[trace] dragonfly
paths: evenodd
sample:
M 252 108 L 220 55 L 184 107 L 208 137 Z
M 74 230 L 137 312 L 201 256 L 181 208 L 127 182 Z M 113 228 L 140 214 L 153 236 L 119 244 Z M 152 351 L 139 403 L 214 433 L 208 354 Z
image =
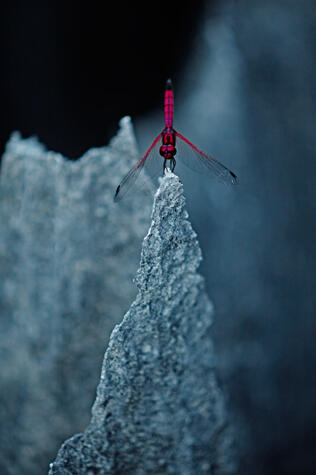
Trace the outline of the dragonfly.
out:
M 227 184 L 237 184 L 238 180 L 236 175 L 224 165 L 210 155 L 200 149 L 173 128 L 174 104 L 174 97 L 172 83 L 171 79 L 167 79 L 164 98 L 164 113 L 165 127 L 154 140 L 144 155 L 122 180 L 116 189 L 114 201 L 118 201 L 124 197 L 134 185 L 141 172 L 145 166 L 150 165 L 152 170 L 152 165 L 161 165 L 163 159 L 162 167 L 163 175 L 167 170 L 174 172 L 176 164 L 175 156 L 177 153 L 176 143 L 180 153 L 180 159 L 186 166 L 194 171 L 200 172 Z

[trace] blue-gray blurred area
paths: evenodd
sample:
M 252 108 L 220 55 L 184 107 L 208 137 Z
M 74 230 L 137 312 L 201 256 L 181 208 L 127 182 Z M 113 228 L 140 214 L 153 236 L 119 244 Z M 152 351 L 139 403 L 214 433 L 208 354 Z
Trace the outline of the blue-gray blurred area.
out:
M 83 430 L 88 424 L 106 346 L 113 326 L 121 320 L 135 296 L 136 288 L 133 280 L 139 264 L 141 242 L 149 227 L 151 210 L 150 194 L 140 190 L 118 207 L 113 201 L 114 190 L 123 175 L 127 173 L 138 153 L 130 119 L 126 117 L 120 122 L 120 131 L 108 146 L 91 149 L 78 161 L 67 161 L 62 155 L 49 151 L 34 137 L 23 140 L 18 133 L 13 134 L 6 147 L 2 162 L 0 189 L 0 281 L 0 356 L 0 471 L 1 475 L 29 474 L 34 475 L 45 473 L 63 441 L 70 436 Z
M 145 151 L 163 126 L 162 96 L 165 79 L 171 75 L 175 88 L 175 128 L 197 145 L 231 168 L 239 177 L 239 186 L 228 188 L 181 166 L 181 155 L 177 156 L 176 172 L 182 178 L 191 222 L 198 234 L 204 258 L 200 271 L 206 278 L 208 293 L 215 305 L 213 335 L 215 340 L 220 378 L 226 393 L 240 457 L 240 473 L 244 475 L 311 474 L 315 469 L 316 416 L 315 285 L 315 260 L 316 88 L 315 52 L 316 48 L 316 3 L 312 0 L 259 0 L 218 0 L 204 3 L 174 2 L 139 7 L 133 3 L 123 15 L 120 4 L 91 2 L 84 7 L 66 2 L 4 2 L 0 8 L 6 13 L 1 15 L 0 137 L 2 148 L 12 130 L 19 129 L 25 137 L 36 133 L 46 146 L 72 158 L 80 156 L 89 148 L 102 145 L 113 135 L 119 118 L 128 113 L 136 118 L 136 131 L 141 150 Z M 21 473 L 14 465 L 21 456 L 19 448 L 25 434 L 20 432 L 10 448 L 10 473 Z M 12 425 L 16 414 L 21 415 L 23 391 L 16 401 L 1 388 L 2 397 L 10 402 Z M 80 313 L 89 315 L 93 309 L 81 307 Z M 4 466 L 4 456 L 0 453 L 0 467 Z M 19 367 L 11 380 L 18 380 Z M 6 334 L 0 335 L 7 347 Z M 102 313 L 98 300 L 94 305 Z M 1 370 L 6 369 L 3 356 Z
M 203 149 L 208 151 L 232 169 L 239 176 L 239 185 L 230 190 L 203 177 L 197 177 L 181 166 L 181 154 L 176 169 L 184 181 L 190 215 L 199 236 L 204 256 L 202 271 L 207 279 L 209 294 L 215 304 L 216 314 L 214 330 L 221 376 L 229 396 L 231 413 L 235 423 L 241 460 L 240 474 L 314 474 L 316 462 L 315 449 L 316 420 L 315 281 L 316 122 L 316 72 L 315 61 L 316 35 L 316 2 L 276 1 L 254 2 L 250 1 L 219 2 L 215 15 L 206 15 L 184 75 L 176 78 L 175 115 L 175 128 Z M 144 146 L 147 139 L 159 129 L 161 114 L 156 113 L 152 122 L 147 118 L 139 123 L 138 133 Z

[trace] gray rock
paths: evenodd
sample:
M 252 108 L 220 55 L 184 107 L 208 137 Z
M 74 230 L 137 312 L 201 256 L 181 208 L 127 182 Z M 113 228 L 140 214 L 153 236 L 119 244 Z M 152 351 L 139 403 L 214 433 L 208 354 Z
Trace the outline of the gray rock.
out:
M 121 123 L 121 129 L 109 146 L 90 150 L 77 163 L 66 160 L 60 154 L 49 152 L 34 138 L 23 140 L 18 133 L 14 134 L 7 145 L 3 159 L 0 192 L 1 205 L 0 210 L 0 347 L 1 363 L 0 386 L 0 470 L 1 474 L 45 474 L 49 464 L 63 440 L 75 432 L 82 431 L 89 422 L 89 410 L 93 402 L 105 347 L 113 326 L 127 309 L 136 293 L 132 280 L 138 265 L 141 240 L 150 222 L 151 202 L 142 191 L 138 192 L 119 205 L 112 203 L 115 188 L 138 154 L 130 120 L 126 117 Z
M 136 278 L 138 294 L 122 322 L 113 329 L 108 348 L 105 354 L 100 381 L 90 423 L 84 433 L 76 435 L 63 444 L 55 462 L 51 464 L 50 475 L 65 474 L 162 474 L 233 473 L 234 467 L 231 434 L 227 424 L 223 396 L 216 381 L 214 352 L 210 333 L 213 309 L 204 289 L 204 279 L 196 272 L 201 260 L 201 253 L 196 234 L 192 229 L 186 210 L 182 184 L 174 174 L 168 173 L 161 181 L 160 187 L 155 197 L 151 226 L 143 244 L 140 266 Z

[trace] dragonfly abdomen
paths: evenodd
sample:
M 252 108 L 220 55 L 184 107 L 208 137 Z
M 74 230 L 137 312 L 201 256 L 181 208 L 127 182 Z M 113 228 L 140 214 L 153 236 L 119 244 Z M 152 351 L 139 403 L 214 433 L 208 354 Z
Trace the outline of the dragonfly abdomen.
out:
M 164 102 L 164 104 L 165 126 L 170 129 L 173 125 L 173 112 L 174 108 L 173 95 L 172 84 L 170 79 L 167 79 Z

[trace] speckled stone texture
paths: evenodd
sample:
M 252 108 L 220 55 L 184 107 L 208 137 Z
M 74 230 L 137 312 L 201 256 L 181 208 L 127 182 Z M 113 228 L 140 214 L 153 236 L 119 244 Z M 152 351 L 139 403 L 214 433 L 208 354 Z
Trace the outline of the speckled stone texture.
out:
M 177 176 L 169 172 L 161 181 L 160 187 L 156 193 L 150 229 L 143 243 L 140 266 L 136 278 L 138 294 L 122 322 L 113 329 L 108 348 L 105 354 L 99 386 L 90 424 L 84 433 L 76 435 L 64 443 L 50 469 L 50 475 L 73 474 L 178 474 L 185 475 L 234 473 L 234 461 L 231 435 L 225 412 L 223 395 L 218 386 L 215 373 L 215 360 L 211 336 L 212 306 L 204 290 L 204 280 L 197 272 L 201 259 L 201 253 L 196 235 L 188 219 L 182 185 Z
M 49 464 L 63 441 L 74 433 L 84 430 L 89 421 L 89 412 L 94 399 L 105 347 L 114 324 L 119 322 L 137 293 L 133 281 L 138 265 L 142 239 L 150 223 L 152 200 L 139 190 L 119 205 L 113 203 L 113 196 L 117 185 L 138 156 L 133 130 L 129 118 L 125 118 L 117 135 L 107 147 L 91 149 L 79 160 L 71 163 L 59 154 L 47 151 L 35 138 L 23 139 L 16 132 L 8 142 L 2 163 L 0 190 L 0 352 L 1 358 L 0 381 L 0 475 L 41 475 L 47 472 Z

